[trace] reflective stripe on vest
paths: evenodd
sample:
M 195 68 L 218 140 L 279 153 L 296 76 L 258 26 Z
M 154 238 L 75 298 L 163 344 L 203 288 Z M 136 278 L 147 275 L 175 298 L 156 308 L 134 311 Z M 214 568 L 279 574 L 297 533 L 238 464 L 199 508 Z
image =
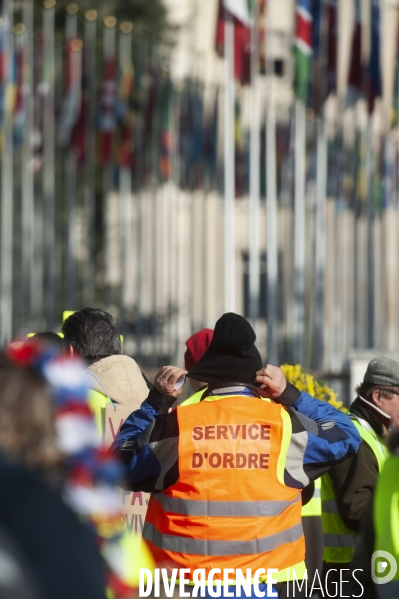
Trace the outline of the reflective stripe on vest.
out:
M 302 507 L 302 517 L 312 517 L 321 516 L 322 511 L 321 502 L 321 479 L 319 478 L 314 481 L 314 492 L 312 497 L 310 501 L 306 505 Z
M 301 522 L 295 525 L 278 533 L 247 541 L 197 539 L 164 534 L 155 529 L 153 525 L 146 522 L 143 531 L 143 537 L 153 545 L 160 549 L 170 552 L 176 552 L 194 555 L 223 557 L 237 555 L 249 555 L 253 556 L 262 553 L 270 552 L 283 544 L 292 543 L 301 539 L 303 532 Z
M 342 520 L 339 514 L 334 492 L 333 483 L 328 473 L 321 477 L 322 523 L 324 542 L 323 560 L 327 563 L 349 563 L 352 559 L 354 551 L 357 535 L 347 527 Z M 384 448 L 379 438 L 367 422 L 351 414 L 348 414 L 359 433 L 363 441 L 367 443 L 372 450 L 377 461 L 380 472 L 385 458 Z
M 373 507 L 373 517 L 375 533 L 375 544 L 374 551 L 384 551 L 391 555 L 396 562 L 397 569 L 391 583 L 379 584 L 374 586 L 378 589 L 379 597 L 392 599 L 398 597 L 399 585 L 399 457 L 395 455 L 387 458 L 377 481 Z M 387 561 L 392 561 L 386 559 L 388 556 L 380 556 Z M 388 570 L 383 576 L 389 574 Z M 383 592 L 380 587 L 384 587 Z
M 188 500 L 177 497 L 171 497 L 161 493 L 156 493 L 153 498 L 161 504 L 164 511 L 182 515 L 197 516 L 254 517 L 264 517 L 280 515 L 286 508 L 301 500 L 299 495 L 292 501 L 279 501 L 273 500 L 252 502 L 254 501 L 228 501 L 230 502 L 222 501 Z
M 153 494 L 149 503 L 143 535 L 149 544 L 157 563 L 169 563 L 178 568 L 203 569 L 208 573 L 213 568 L 228 568 L 239 569 L 277 568 L 280 572 L 295 565 L 304 573 L 304 540 L 301 519 L 300 491 L 284 485 L 284 467 L 292 432 L 291 419 L 284 408 L 267 400 L 245 396 L 206 397 L 202 402 L 177 407 L 179 430 L 179 480 L 162 493 Z

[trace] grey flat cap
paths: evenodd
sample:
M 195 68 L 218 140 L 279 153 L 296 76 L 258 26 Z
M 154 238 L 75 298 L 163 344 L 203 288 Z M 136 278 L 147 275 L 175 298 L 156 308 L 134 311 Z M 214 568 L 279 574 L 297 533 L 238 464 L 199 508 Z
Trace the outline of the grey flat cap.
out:
M 382 357 L 371 360 L 367 368 L 364 378 L 364 382 L 376 385 L 393 386 L 399 386 L 399 363 L 387 357 Z

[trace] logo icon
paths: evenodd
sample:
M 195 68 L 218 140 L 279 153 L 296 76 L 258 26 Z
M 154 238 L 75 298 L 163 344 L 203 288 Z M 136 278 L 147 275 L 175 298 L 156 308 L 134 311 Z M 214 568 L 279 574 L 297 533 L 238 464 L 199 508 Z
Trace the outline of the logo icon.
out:
M 322 430 L 328 430 L 334 427 L 335 426 L 335 422 L 334 420 L 331 420 L 321 423 L 320 427 L 321 425 Z
M 397 570 L 397 563 L 395 559 L 389 552 L 381 550 L 377 550 L 372 554 L 371 563 L 371 573 L 372 579 L 375 584 L 385 584 L 391 582 L 394 578 L 396 574 Z

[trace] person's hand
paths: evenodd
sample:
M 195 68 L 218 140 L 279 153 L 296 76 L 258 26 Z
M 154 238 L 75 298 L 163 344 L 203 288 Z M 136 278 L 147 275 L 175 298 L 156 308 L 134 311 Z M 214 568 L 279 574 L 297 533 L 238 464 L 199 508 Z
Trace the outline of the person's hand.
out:
M 260 386 L 260 388 L 265 396 L 271 399 L 274 399 L 280 396 L 284 391 L 287 385 L 287 382 L 281 369 L 278 367 L 268 364 L 257 372 L 254 383 Z
M 169 365 L 162 367 L 156 376 L 154 381 L 154 385 L 157 390 L 164 395 L 170 396 L 176 398 L 180 395 L 183 389 L 185 381 L 180 385 L 178 389 L 175 389 L 175 385 L 180 378 L 181 377 L 186 375 L 187 371 L 181 368 Z

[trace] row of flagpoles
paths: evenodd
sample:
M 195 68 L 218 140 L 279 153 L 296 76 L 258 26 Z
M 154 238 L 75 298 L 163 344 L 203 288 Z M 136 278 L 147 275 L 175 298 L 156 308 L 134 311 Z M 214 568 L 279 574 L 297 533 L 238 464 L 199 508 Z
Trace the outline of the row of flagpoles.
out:
M 266 236 L 267 272 L 267 350 L 269 362 L 276 363 L 282 359 L 279 307 L 281 271 L 278 232 L 284 172 L 293 171 L 293 184 L 286 186 L 293 213 L 293 280 L 291 328 L 288 332 L 294 361 L 322 367 L 326 302 L 326 197 L 333 196 L 340 204 L 345 175 L 351 179 L 356 215 L 366 207 L 368 233 L 367 278 L 367 332 L 357 339 L 354 325 L 353 346 L 374 347 L 373 232 L 375 176 L 378 170 L 370 116 L 365 129 L 355 132 L 355 164 L 350 163 L 341 116 L 336 119 L 335 134 L 328 136 L 327 97 L 337 93 L 337 3 L 331 0 L 297 0 L 296 9 L 294 101 L 287 120 L 282 122 L 276 78 L 272 74 L 270 22 L 265 1 L 223 0 L 220 5 L 215 48 L 224 54 L 224 85 L 214 86 L 209 95 L 200 82 L 190 81 L 179 87 L 171 81 L 163 52 L 136 45 L 131 23 L 117 24 L 113 16 L 100 23 L 95 9 L 85 13 L 83 30 L 79 32 L 78 5 L 72 4 L 66 9 L 64 42 L 60 44 L 55 33 L 56 0 L 44 0 L 42 30 L 34 32 L 34 2 L 23 2 L 21 15 L 11 0 L 4 0 L 0 30 L 1 58 L 2 165 L 1 170 L 1 294 L 0 328 L 2 341 L 19 331 L 33 326 L 55 328 L 61 309 L 100 303 L 106 307 L 117 306 L 123 324 L 131 318 L 124 301 L 131 257 L 127 252 L 133 196 L 136 220 L 135 281 L 139 290 L 152 280 L 152 334 L 156 336 L 158 318 L 156 293 L 161 293 L 155 262 L 145 271 L 141 254 L 144 233 L 141 226 L 146 207 L 140 190 L 154 190 L 172 180 L 178 189 L 222 192 L 224 217 L 224 311 L 237 309 L 237 251 L 236 228 L 237 197 L 248 197 L 249 294 L 248 315 L 256 328 L 260 327 L 261 263 L 261 236 Z M 363 59 L 360 0 L 355 0 L 355 13 L 347 105 L 366 97 L 370 114 L 381 91 L 380 41 L 380 2 L 370 1 L 370 57 Z M 310 180 L 315 181 L 314 296 L 314 346 L 311 359 L 305 351 L 308 248 L 307 204 Z M 118 191 L 118 264 L 122 274 L 117 290 L 108 274 L 113 247 L 110 231 L 110 197 Z M 143 351 L 145 298 L 138 290 L 135 299 L 135 330 L 139 352 Z M 240 109 L 246 90 L 235 82 L 249 83 L 250 123 L 240 137 Z M 390 169 L 395 151 L 390 130 L 382 138 L 384 172 Z M 392 173 L 381 176 L 385 193 L 398 193 L 397 177 Z M 195 323 L 188 313 L 189 326 L 174 330 L 176 349 Z M 365 203 L 357 182 L 367 174 Z M 183 309 L 177 299 L 169 304 L 167 315 Z M 266 231 L 260 231 L 261 210 L 266 210 Z M 340 179 L 336 191 L 331 192 L 331 178 Z M 316 167 L 310 172 L 310 157 L 315 156 Z M 355 319 L 357 285 L 353 285 Z M 343 164 L 332 165 L 335 153 Z M 101 37 L 102 56 L 96 52 Z M 150 352 L 157 353 L 155 341 Z

